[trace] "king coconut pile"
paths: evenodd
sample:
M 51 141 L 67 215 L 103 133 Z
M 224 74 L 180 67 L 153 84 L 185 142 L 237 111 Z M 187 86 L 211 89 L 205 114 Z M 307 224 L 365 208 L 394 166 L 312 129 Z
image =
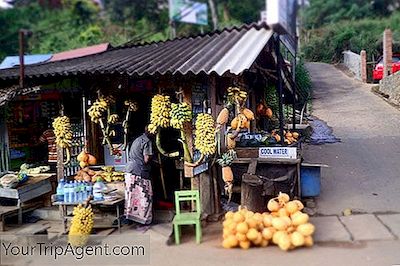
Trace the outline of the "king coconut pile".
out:
M 256 213 L 243 208 L 235 212 L 230 211 L 225 214 L 225 220 L 223 223 L 223 239 L 222 246 L 225 248 L 231 248 L 240 247 L 243 249 L 249 249 L 251 246 L 256 247 L 265 247 L 272 243 L 277 245 L 281 250 L 288 251 L 302 246 L 309 247 L 313 246 L 313 240 L 312 235 L 315 230 L 314 224 L 309 223 L 309 216 L 301 211 L 305 206 L 298 200 L 290 200 L 289 196 L 284 193 L 279 193 L 278 197 L 271 199 L 268 203 L 267 207 L 270 212 Z

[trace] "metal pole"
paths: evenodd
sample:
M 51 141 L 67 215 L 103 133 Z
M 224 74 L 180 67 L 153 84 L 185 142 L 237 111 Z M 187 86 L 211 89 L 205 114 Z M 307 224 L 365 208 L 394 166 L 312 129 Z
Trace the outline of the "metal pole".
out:
M 19 63 L 20 67 L 19 68 L 19 72 L 20 76 L 19 83 L 20 88 L 24 88 L 24 40 L 25 30 L 19 30 Z
M 82 102 L 82 121 L 83 125 L 84 141 L 84 147 L 87 148 L 86 146 L 87 144 L 87 124 L 86 117 L 87 119 L 86 112 L 86 99 L 85 94 L 83 91 Z
M 281 141 L 282 146 L 284 143 L 284 139 L 283 126 L 284 128 L 283 121 L 284 116 L 283 113 L 283 101 L 282 97 L 283 93 L 283 89 L 282 70 L 282 57 L 280 51 L 280 39 L 278 35 L 277 35 L 275 39 L 276 46 L 275 49 L 276 54 L 277 58 L 277 85 L 279 105 L 279 122 Z
M 295 53 L 293 63 L 293 69 L 292 67 L 294 85 L 293 92 L 293 128 L 291 129 L 295 130 L 296 128 L 296 95 L 297 91 L 296 76 L 297 57 L 297 47 L 298 37 L 296 37 L 295 46 Z

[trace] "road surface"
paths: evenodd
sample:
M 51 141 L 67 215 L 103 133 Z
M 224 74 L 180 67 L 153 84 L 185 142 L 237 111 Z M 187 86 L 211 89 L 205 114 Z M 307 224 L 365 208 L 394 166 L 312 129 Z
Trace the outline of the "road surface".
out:
M 400 111 L 372 93 L 370 87 L 347 76 L 332 65 L 321 63 L 308 63 L 307 67 L 312 77 L 314 91 L 313 108 L 313 115 L 327 122 L 333 129 L 333 133 L 341 139 L 341 143 L 310 146 L 305 150 L 305 161 L 310 162 L 319 162 L 327 164 L 331 167 L 323 171 L 321 195 L 318 200 L 318 214 L 340 214 L 345 208 L 351 208 L 357 212 L 374 213 L 400 212 Z

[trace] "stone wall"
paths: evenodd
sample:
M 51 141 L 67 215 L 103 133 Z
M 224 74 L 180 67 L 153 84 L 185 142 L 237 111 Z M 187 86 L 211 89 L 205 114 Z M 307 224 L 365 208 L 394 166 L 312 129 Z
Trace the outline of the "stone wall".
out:
M 393 104 L 400 105 L 400 72 L 397 72 L 384 78 L 380 81 L 379 91 L 383 94 L 387 96 L 389 101 L 393 103 Z
M 353 73 L 356 79 L 361 80 L 362 80 L 361 61 L 361 56 L 349 50 L 343 52 L 343 62 L 346 67 Z

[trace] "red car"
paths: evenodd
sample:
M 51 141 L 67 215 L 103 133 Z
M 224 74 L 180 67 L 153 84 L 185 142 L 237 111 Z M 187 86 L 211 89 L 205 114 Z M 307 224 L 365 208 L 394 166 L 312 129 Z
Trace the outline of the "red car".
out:
M 377 82 L 383 78 L 383 57 L 380 57 L 374 69 L 373 70 L 373 78 L 374 82 Z M 400 54 L 396 54 L 392 56 L 392 73 L 394 73 L 400 70 Z

